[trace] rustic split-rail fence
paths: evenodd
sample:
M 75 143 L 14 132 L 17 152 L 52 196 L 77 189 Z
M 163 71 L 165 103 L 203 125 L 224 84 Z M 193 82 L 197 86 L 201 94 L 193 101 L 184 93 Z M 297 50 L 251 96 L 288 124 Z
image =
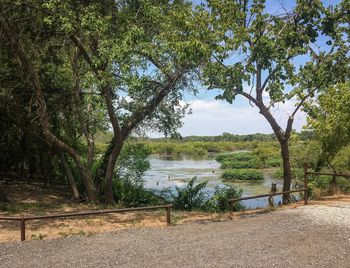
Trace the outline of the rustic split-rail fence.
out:
M 173 206 L 172 204 L 168 204 L 164 205 L 143 207 L 130 208 L 112 209 L 108 209 L 92 211 L 79 212 L 75 212 L 60 214 L 45 215 L 31 216 L 7 217 L 1 216 L 0 219 L 2 221 L 18 221 L 20 229 L 20 240 L 24 241 L 26 237 L 26 222 L 33 220 L 43 220 L 59 218 L 64 218 L 77 217 L 97 215 L 117 213 L 140 211 L 145 211 L 154 210 L 165 209 L 166 213 L 166 221 L 167 225 L 171 225 L 171 210 Z M 331 176 L 335 179 L 337 177 L 341 177 L 350 178 L 349 174 L 334 173 L 316 172 L 312 172 L 308 171 L 308 166 L 309 165 L 305 164 L 304 169 L 304 183 L 303 188 L 280 192 L 270 191 L 270 193 L 266 194 L 251 196 L 244 197 L 235 199 L 230 199 L 229 201 L 231 209 L 232 209 L 235 202 L 241 202 L 239 201 L 268 197 L 269 204 L 273 206 L 273 202 L 271 200 L 273 196 L 302 192 L 304 193 L 303 197 L 305 206 L 308 204 L 308 175 L 322 175 Z

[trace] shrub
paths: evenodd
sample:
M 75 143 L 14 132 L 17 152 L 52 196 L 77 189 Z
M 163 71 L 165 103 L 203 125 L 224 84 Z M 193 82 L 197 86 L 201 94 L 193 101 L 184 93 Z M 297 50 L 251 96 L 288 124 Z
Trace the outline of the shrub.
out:
M 203 191 L 207 184 L 207 182 L 203 182 L 196 185 L 195 184 L 197 177 L 193 177 L 189 183 L 184 187 L 176 187 L 177 194 L 174 198 L 173 203 L 174 201 L 174 208 L 178 209 L 182 209 L 190 211 L 194 209 L 201 209 L 206 200 L 206 197 Z
M 350 192 L 350 182 L 348 179 L 340 177 L 336 177 L 336 180 L 334 185 L 333 182 L 333 177 L 331 176 L 309 176 L 309 184 L 308 182 L 309 191 L 312 197 L 317 198 L 323 195 L 332 194 L 335 192 L 333 191 L 338 191 L 346 193 Z
M 271 158 L 273 159 L 268 159 L 266 162 L 267 167 L 280 167 L 281 165 L 281 159 L 279 158 Z
M 158 196 L 151 191 L 144 188 L 143 176 L 145 172 L 150 166 L 148 159 L 150 152 L 149 148 L 142 144 L 130 143 L 125 146 L 118 160 L 118 164 L 116 168 L 113 183 L 114 198 L 124 206 L 133 207 L 148 205 L 159 204 L 162 200 L 162 198 Z
M 291 172 L 292 178 L 293 179 L 301 179 L 299 180 L 303 179 L 304 175 L 304 170 L 299 168 L 293 168 Z M 283 177 L 283 170 L 280 169 L 276 171 L 271 175 L 275 178 L 282 179 Z
M 221 163 L 221 168 L 224 169 L 243 169 L 250 168 L 257 169 L 264 168 L 268 166 L 269 161 L 265 162 L 259 157 L 256 154 L 244 152 L 240 152 L 242 153 L 221 154 L 216 157 L 216 160 Z
M 232 186 L 226 186 L 221 188 L 217 186 L 215 189 L 214 194 L 206 203 L 205 208 L 206 209 L 213 212 L 223 212 L 228 211 L 231 209 L 229 204 L 229 200 L 232 199 L 240 198 L 242 196 L 243 190 L 241 189 L 238 190 L 236 187 Z M 233 207 L 233 211 L 239 211 L 245 208 L 244 207 L 244 206 L 239 203 L 236 202 Z
M 263 174 L 254 170 L 243 170 L 229 169 L 231 170 L 226 170 L 222 173 L 221 177 L 225 180 L 253 180 L 251 181 L 263 180 Z
M 123 178 L 114 181 L 113 187 L 115 196 L 117 196 L 119 203 L 124 207 L 135 207 L 151 205 L 159 205 L 160 203 L 164 203 L 164 199 L 149 190 L 144 188 L 143 184 L 139 184 L 134 182 L 134 181 Z
M 205 192 L 205 188 L 208 182 L 203 182 L 196 185 L 195 186 L 196 178 L 195 176 L 185 187 L 176 187 L 177 194 L 172 193 L 170 188 L 165 188 L 157 194 L 167 202 L 174 204 L 174 208 L 189 211 L 194 210 L 198 210 L 216 212 L 224 212 L 230 210 L 229 203 L 229 199 L 241 198 L 243 191 L 242 189 L 238 189 L 234 186 L 216 187 L 213 196 L 209 197 Z M 244 209 L 244 206 L 240 203 L 236 203 L 232 209 L 235 211 L 238 211 Z
M 238 153 L 231 153 L 221 154 L 217 155 L 216 160 L 216 161 L 221 162 L 229 160 L 244 161 L 249 161 L 253 159 L 254 157 L 254 155 L 250 153 L 242 152 Z

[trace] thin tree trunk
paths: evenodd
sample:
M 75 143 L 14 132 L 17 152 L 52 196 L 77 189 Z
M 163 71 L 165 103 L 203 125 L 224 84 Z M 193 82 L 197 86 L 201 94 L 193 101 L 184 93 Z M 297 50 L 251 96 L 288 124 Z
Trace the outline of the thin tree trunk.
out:
M 113 187 L 113 179 L 114 171 L 117 159 L 121 151 L 123 146 L 123 142 L 117 142 L 114 147 L 110 155 L 108 160 L 108 164 L 106 169 L 105 180 L 105 202 L 108 204 L 112 204 L 116 201 L 114 200 Z
M 9 202 L 9 200 L 8 200 L 4 190 L 1 185 L 0 187 L 0 202 Z
M 66 175 L 70 186 L 73 193 L 73 198 L 77 200 L 78 200 L 80 196 L 77 186 L 70 168 L 62 152 L 60 155 L 60 160 L 66 172 Z
M 283 162 L 283 191 L 289 191 L 291 186 L 291 182 L 292 176 L 291 172 L 290 157 L 288 140 L 284 140 L 286 141 L 280 142 L 281 150 L 281 154 Z M 290 200 L 290 194 L 284 194 L 283 197 L 283 202 L 284 204 L 289 202 Z
M 41 126 L 42 126 L 43 133 L 47 140 L 61 152 L 66 152 L 71 156 L 75 163 L 78 169 L 85 188 L 86 195 L 89 202 L 97 202 L 97 197 L 92 180 L 89 176 L 78 154 L 73 147 L 70 146 L 58 138 L 55 134 L 50 131 L 49 117 L 47 111 L 46 103 L 44 99 L 38 74 L 35 70 L 33 63 L 29 59 L 16 32 L 4 21 L 0 20 L 0 29 L 10 43 L 12 49 L 20 61 L 24 72 L 29 76 L 33 85 L 34 92 L 36 96 L 36 100 L 38 105 L 38 112 Z

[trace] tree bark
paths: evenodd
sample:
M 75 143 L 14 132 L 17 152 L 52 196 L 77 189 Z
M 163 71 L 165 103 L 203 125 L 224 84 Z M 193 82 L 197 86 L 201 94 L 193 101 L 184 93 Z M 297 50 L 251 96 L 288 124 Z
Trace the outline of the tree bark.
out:
M 0 202 L 9 202 L 9 201 L 2 186 L 0 186 Z
M 28 76 L 32 82 L 38 108 L 38 112 L 40 123 L 42 127 L 43 133 L 47 140 L 61 152 L 66 152 L 71 156 L 75 163 L 78 169 L 85 188 L 86 195 L 89 202 L 98 202 L 97 197 L 92 180 L 85 168 L 77 152 L 70 146 L 58 138 L 55 134 L 50 131 L 50 126 L 48 113 L 40 82 L 38 73 L 36 72 L 33 64 L 28 57 L 22 45 L 22 43 L 16 32 L 4 21 L 0 20 L 0 31 L 4 33 L 5 36 L 9 42 L 12 49 L 14 53 L 18 58 L 21 63 L 23 70 Z
M 108 164 L 106 169 L 105 180 L 105 202 L 108 204 L 113 204 L 115 201 L 113 191 L 113 179 L 114 171 L 117 159 L 121 151 L 123 146 L 123 142 L 121 141 L 117 141 L 110 155 L 108 160 Z
M 103 64 L 102 68 L 95 65 L 91 59 L 89 54 L 78 37 L 72 34 L 71 38 L 74 43 L 82 54 L 82 55 L 96 76 L 96 78 L 102 82 L 101 91 L 105 101 L 109 117 L 114 131 L 113 144 L 112 150 L 106 152 L 106 160 L 108 156 L 108 163 L 106 168 L 105 168 L 96 174 L 103 174 L 105 179 L 104 190 L 106 203 L 110 204 L 115 202 L 113 194 L 113 174 L 117 159 L 122 149 L 124 142 L 134 128 L 147 116 L 154 112 L 158 106 L 171 91 L 174 87 L 179 79 L 183 76 L 185 69 L 181 68 L 171 75 L 167 73 L 163 73 L 167 78 L 164 83 L 157 83 L 159 87 L 159 91 L 154 95 L 152 99 L 147 102 L 144 107 L 134 112 L 122 126 L 120 124 L 119 119 L 114 109 L 113 100 L 113 89 L 110 85 L 105 83 L 101 74 L 106 70 L 107 63 Z
M 291 170 L 290 159 L 289 146 L 288 139 L 286 139 L 282 142 L 280 142 L 281 152 L 281 154 L 283 162 L 283 191 L 289 191 L 291 186 L 291 181 L 292 177 Z M 284 204 L 288 203 L 290 200 L 290 194 L 284 194 L 282 198 Z
M 77 186 L 70 168 L 67 162 L 63 153 L 61 153 L 60 156 L 60 160 L 66 172 L 66 175 L 70 186 L 73 193 L 73 198 L 76 200 L 78 200 L 80 196 Z
M 260 114 L 262 114 L 268 122 L 272 128 L 280 144 L 282 160 L 283 160 L 283 191 L 289 191 L 290 189 L 292 176 L 291 175 L 290 155 L 289 150 L 289 140 L 290 134 L 292 130 L 292 126 L 294 119 L 293 115 L 288 119 L 287 126 L 286 130 L 284 132 L 273 116 L 268 108 L 264 105 L 262 97 L 262 92 L 257 89 L 257 98 L 255 98 L 249 94 L 244 92 L 240 93 L 250 101 L 251 101 L 259 108 Z M 290 200 L 290 194 L 283 194 L 283 203 L 288 203 Z M 259 85 L 256 87 L 260 88 Z

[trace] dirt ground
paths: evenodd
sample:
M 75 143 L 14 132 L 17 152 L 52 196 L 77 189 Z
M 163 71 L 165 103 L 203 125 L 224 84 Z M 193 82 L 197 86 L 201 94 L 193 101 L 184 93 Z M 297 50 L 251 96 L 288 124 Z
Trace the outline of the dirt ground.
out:
M 166 227 L 166 214 L 164 209 L 159 211 L 141 212 L 130 212 L 114 214 L 107 214 L 99 216 L 88 216 L 72 218 L 65 218 L 45 220 L 35 220 L 26 222 L 26 240 L 38 240 L 65 237 L 76 235 L 85 236 L 90 236 L 99 233 L 109 232 L 129 228 L 154 227 Z M 9 198 L 15 209 L 9 210 L 4 212 L 0 211 L 0 216 L 39 215 L 43 215 L 56 214 L 75 211 L 85 211 L 99 209 L 99 207 L 75 203 L 71 202 L 64 196 L 60 190 L 48 190 L 36 185 L 16 185 L 9 189 Z M 214 213 L 186 212 L 172 211 L 172 225 L 176 225 L 194 222 L 202 222 L 225 221 L 235 218 L 240 218 L 249 217 L 249 215 L 263 213 L 272 209 L 264 209 L 266 210 L 249 211 L 237 213 L 224 213 L 220 214 Z M 18 241 L 20 237 L 19 222 L 13 221 L 0 221 L 0 242 L 11 242 Z M 310 202 L 311 205 L 339 205 L 341 202 L 350 203 L 350 196 L 338 196 L 328 197 L 315 201 Z M 276 209 L 290 209 L 302 206 L 302 202 Z
M 55 238 L 72 236 L 73 235 L 90 236 L 94 234 L 119 230 L 127 228 L 156 227 L 162 227 L 166 226 L 166 213 L 164 209 L 157 211 L 135 212 L 129 212 L 92 216 L 26 221 L 26 240 L 38 240 Z M 60 190 L 48 190 L 39 185 L 23 185 L 7 186 L 8 197 L 11 203 L 7 211 L 0 211 L 0 216 L 46 215 L 73 212 L 97 210 L 103 208 L 97 206 L 71 202 Z M 172 211 L 172 225 L 185 223 L 191 221 L 200 221 L 223 220 L 230 215 L 224 214 L 193 212 L 177 212 Z M 0 242 L 11 242 L 18 241 L 20 237 L 19 221 L 0 221 Z

